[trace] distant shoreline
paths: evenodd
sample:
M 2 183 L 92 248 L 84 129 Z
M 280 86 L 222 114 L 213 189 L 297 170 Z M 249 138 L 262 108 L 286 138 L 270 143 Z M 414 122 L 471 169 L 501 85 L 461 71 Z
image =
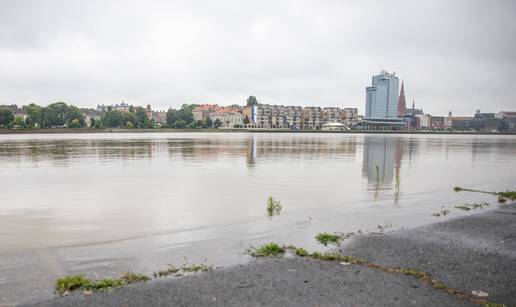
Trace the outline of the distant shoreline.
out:
M 73 134 L 96 133 L 212 133 L 216 132 L 229 133 L 239 132 L 252 133 L 302 133 L 345 134 L 399 134 L 403 135 L 408 134 L 435 135 L 516 135 L 516 133 L 472 132 L 466 131 L 392 131 L 370 130 L 327 131 L 319 130 L 298 130 L 276 129 L 210 129 L 206 128 L 188 129 L 165 128 L 149 129 L 142 129 L 108 128 L 104 129 L 86 128 L 48 128 L 44 129 L 0 129 L 0 135 L 15 134 Z

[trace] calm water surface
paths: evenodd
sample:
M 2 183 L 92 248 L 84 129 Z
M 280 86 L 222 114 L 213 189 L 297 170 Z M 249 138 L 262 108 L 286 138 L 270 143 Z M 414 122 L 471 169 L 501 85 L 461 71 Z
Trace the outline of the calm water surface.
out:
M 319 248 L 313 238 L 318 231 L 376 231 L 378 225 L 393 225 L 392 228 L 413 227 L 469 213 L 453 209 L 456 204 L 483 200 L 495 203 L 490 196 L 472 193 L 456 193 L 451 189 L 456 185 L 487 190 L 503 190 L 516 188 L 516 137 L 512 136 L 324 134 L 155 133 L 150 134 L 0 135 L 0 303 L 29 300 L 45 294 L 56 276 L 81 272 L 101 276 L 115 274 L 128 270 L 150 272 L 169 263 L 181 264 L 189 261 L 225 265 L 248 261 L 242 252 L 246 247 L 270 241 L 300 245 L 310 249 Z M 268 196 L 273 196 L 283 204 L 281 215 L 271 218 L 266 216 L 265 203 Z M 431 216 L 445 206 L 452 213 L 444 218 Z M 22 293 L 18 286 L 32 281 L 32 294 Z M 32 273 L 20 276 L 20 270 Z

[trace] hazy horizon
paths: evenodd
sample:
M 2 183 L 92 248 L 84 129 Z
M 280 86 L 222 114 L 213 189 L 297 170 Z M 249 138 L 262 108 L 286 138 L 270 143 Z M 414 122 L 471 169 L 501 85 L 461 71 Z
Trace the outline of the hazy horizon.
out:
M 395 72 L 405 83 L 407 106 L 415 99 L 416 107 L 434 115 L 446 115 L 450 109 L 456 115 L 473 114 L 476 109 L 488 112 L 516 109 L 514 94 L 516 85 L 509 81 L 516 70 L 516 44 L 512 38 L 516 29 L 516 3 L 508 0 L 486 1 L 345 1 L 264 1 L 258 2 L 226 1 L 108 1 L 0 1 L 0 104 L 45 104 L 60 101 L 83 107 L 124 102 L 136 105 L 151 104 L 154 109 L 166 109 L 186 103 L 243 104 L 249 95 L 255 95 L 261 103 L 286 105 L 356 107 L 363 115 L 365 100 L 365 87 L 370 85 L 372 76 L 382 69 Z

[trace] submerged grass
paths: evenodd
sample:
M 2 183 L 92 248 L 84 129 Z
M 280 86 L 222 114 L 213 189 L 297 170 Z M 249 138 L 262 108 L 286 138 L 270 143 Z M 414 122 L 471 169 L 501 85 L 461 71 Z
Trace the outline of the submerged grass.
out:
M 511 191 L 509 190 L 500 192 L 476 190 L 476 189 L 463 188 L 463 187 L 456 186 L 454 189 L 455 192 L 460 192 L 464 191 L 469 192 L 473 192 L 489 194 L 494 196 L 498 196 L 498 202 L 501 203 L 505 203 L 508 199 L 512 201 L 516 200 L 516 191 Z
M 315 239 L 321 244 L 325 246 L 329 245 L 327 244 L 332 244 L 339 245 L 342 241 L 344 239 L 345 235 L 337 233 L 329 233 L 323 232 L 325 233 L 320 233 L 316 235 Z
M 275 257 L 282 256 L 284 255 L 286 251 L 286 247 L 278 245 L 278 244 L 272 242 L 263 245 L 259 247 L 250 247 L 247 251 L 247 253 L 253 257 Z
M 267 205 L 266 209 L 269 216 L 279 215 L 282 209 L 282 205 L 281 205 L 280 201 L 276 200 L 271 196 L 267 199 Z
M 482 209 L 489 206 L 490 204 L 486 202 L 479 202 L 481 203 L 477 203 L 458 205 L 454 207 L 456 208 L 464 211 L 468 211 L 474 209 Z
M 77 290 L 75 289 L 85 288 L 89 287 L 91 283 L 91 280 L 87 278 L 83 275 L 70 275 L 72 276 L 68 276 L 60 278 L 56 281 L 56 291 L 61 294 L 72 291 Z
M 431 215 L 438 217 L 442 215 L 442 216 L 446 216 L 446 215 L 450 214 L 450 210 L 446 209 L 447 208 L 443 208 L 438 212 L 436 212 Z
M 504 192 L 498 192 L 497 194 L 498 196 L 506 199 L 510 199 L 512 201 L 516 200 L 516 191 L 506 191 Z

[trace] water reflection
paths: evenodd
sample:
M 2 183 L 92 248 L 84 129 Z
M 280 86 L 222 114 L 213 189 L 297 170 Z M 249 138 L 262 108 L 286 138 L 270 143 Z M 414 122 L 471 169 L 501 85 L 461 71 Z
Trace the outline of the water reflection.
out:
M 400 137 L 396 138 L 382 138 L 373 137 L 364 139 L 363 150 L 362 176 L 367 179 L 368 187 L 368 191 L 374 191 L 375 198 L 378 197 L 380 191 L 394 189 L 394 201 L 398 203 L 401 190 L 401 175 L 402 161 L 406 152 L 408 156 L 407 164 L 411 161 L 413 156 L 417 154 L 419 143 L 412 140 L 406 140 Z
M 189 138 L 139 139 L 92 139 L 88 140 L 72 139 L 29 140 L 25 141 L 0 141 L 0 157 L 3 161 L 13 163 L 23 163 L 26 159 L 34 163 L 50 161 L 68 161 L 76 159 L 95 159 L 100 161 L 141 159 L 165 156 L 172 158 L 180 157 L 186 161 L 201 161 L 221 159 L 231 157 L 245 157 L 247 166 L 252 168 L 260 158 L 269 159 L 316 159 L 322 157 L 335 156 L 353 158 L 356 152 L 357 143 L 355 139 L 338 140 L 331 138 L 321 138 L 316 136 L 296 138 L 287 137 L 277 138 L 262 138 L 255 135 L 248 135 L 240 138 L 226 138 L 222 137 L 208 138 Z M 66 163 L 58 163 L 62 166 L 66 166 Z

